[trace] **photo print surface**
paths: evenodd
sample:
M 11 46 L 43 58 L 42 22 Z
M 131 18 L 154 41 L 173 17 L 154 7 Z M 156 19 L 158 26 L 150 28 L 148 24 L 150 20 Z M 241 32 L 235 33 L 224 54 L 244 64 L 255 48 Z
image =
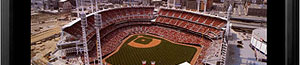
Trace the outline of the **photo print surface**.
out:
M 236 1 L 232 0 L 31 0 L 31 63 L 37 65 L 46 65 L 46 64 L 61 65 L 136 65 L 140 64 L 145 65 L 179 65 L 183 64 L 194 65 L 203 65 L 207 64 L 214 65 L 233 65 L 252 64 L 267 65 L 267 0 L 240 0 Z

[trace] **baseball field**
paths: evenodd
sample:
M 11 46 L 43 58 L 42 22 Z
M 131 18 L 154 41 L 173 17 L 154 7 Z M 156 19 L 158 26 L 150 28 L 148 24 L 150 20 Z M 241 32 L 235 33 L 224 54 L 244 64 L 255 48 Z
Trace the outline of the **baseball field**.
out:
M 155 61 L 156 65 L 176 65 L 184 62 L 188 62 L 192 64 L 194 64 L 201 50 L 201 48 L 196 46 L 178 43 L 173 42 L 154 35 L 146 34 L 134 34 L 136 35 L 131 35 L 124 39 L 122 44 L 112 53 L 103 59 L 104 61 L 110 65 L 141 65 L 143 60 L 147 62 L 147 65 L 151 65 L 150 64 L 151 61 Z

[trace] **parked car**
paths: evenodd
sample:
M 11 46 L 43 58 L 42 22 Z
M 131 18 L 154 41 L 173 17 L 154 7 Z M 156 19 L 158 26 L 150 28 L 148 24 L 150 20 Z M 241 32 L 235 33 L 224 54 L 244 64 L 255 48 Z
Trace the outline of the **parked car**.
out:
M 236 46 L 239 48 L 243 48 L 244 47 L 242 41 L 237 41 L 238 45 Z

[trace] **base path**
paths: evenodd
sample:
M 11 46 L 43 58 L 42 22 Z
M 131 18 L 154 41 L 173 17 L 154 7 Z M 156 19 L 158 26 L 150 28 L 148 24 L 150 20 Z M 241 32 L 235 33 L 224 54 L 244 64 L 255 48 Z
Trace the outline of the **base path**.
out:
M 152 39 L 152 41 L 151 42 L 147 44 L 143 44 L 132 41 L 128 43 L 128 45 L 133 47 L 140 48 L 147 48 L 154 47 L 160 44 L 161 42 L 161 40 L 150 38 L 142 36 L 139 36 L 135 39 L 133 40 L 137 40 L 137 39 L 142 37 L 150 39 Z

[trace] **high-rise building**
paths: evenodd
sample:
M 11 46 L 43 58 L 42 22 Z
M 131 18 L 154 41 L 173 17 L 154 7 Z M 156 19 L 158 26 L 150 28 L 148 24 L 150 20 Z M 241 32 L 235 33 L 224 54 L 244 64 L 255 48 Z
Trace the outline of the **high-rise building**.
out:
M 186 9 L 197 10 L 197 0 L 185 0 L 187 5 L 186 4 Z M 213 9 L 212 8 L 213 0 L 207 0 L 206 9 L 207 10 Z M 204 0 L 200 0 L 200 11 L 202 11 L 206 8 L 204 7 L 205 5 L 204 1 L 205 2 Z

